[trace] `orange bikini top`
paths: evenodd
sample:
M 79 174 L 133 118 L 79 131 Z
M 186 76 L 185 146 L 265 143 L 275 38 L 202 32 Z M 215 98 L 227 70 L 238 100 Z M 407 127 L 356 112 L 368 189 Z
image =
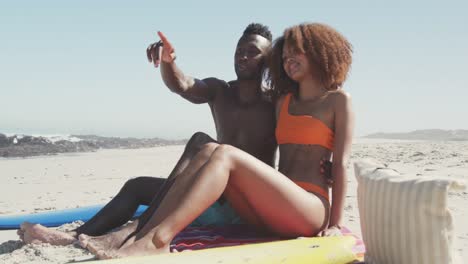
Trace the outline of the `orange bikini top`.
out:
M 318 145 L 326 148 L 333 151 L 334 132 L 320 120 L 312 116 L 304 115 L 292 115 L 288 112 L 291 94 L 287 94 L 282 104 L 276 129 L 276 138 L 279 145 L 284 144 Z

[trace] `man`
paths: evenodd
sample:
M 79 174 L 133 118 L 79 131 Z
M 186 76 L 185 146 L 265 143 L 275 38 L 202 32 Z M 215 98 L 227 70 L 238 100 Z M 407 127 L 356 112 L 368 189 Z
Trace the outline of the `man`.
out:
M 228 82 L 215 78 L 198 79 L 186 75 L 178 68 L 175 62 L 175 48 L 161 32 L 158 33 L 162 41 L 150 45 L 147 50 L 148 60 L 157 67 L 161 66 L 161 74 L 164 81 L 170 90 L 180 95 L 187 100 L 195 104 L 208 103 L 212 113 L 216 129 L 218 142 L 235 146 L 251 154 L 269 165 L 274 166 L 276 146 L 277 146 L 274 133 L 275 125 L 274 105 L 264 94 L 261 86 L 265 55 L 271 47 L 272 36 L 268 28 L 262 24 L 251 23 L 244 31 L 237 44 L 234 63 L 237 80 Z M 154 212 L 167 191 L 177 176 L 185 170 L 195 155 L 201 151 L 207 152 L 207 158 L 211 150 L 208 143 L 215 141 L 207 135 L 199 132 L 189 140 L 182 156 L 167 179 L 147 177 L 139 177 L 128 181 L 117 195 L 105 207 L 86 223 L 74 231 L 66 233 L 46 228 L 40 225 L 24 223 L 18 232 L 20 236 L 26 243 L 37 242 L 45 242 L 57 245 L 72 244 L 81 233 L 80 239 L 81 245 L 94 252 L 120 246 L 130 234 L 136 230 L 138 226 L 144 224 Z M 222 201 L 218 201 L 198 219 L 198 224 L 221 224 L 227 221 L 235 221 L 231 208 Z M 149 209 L 138 219 L 118 232 L 114 232 L 108 235 L 93 238 L 85 235 L 96 236 L 107 232 L 126 223 L 132 216 L 139 204 L 151 204 Z

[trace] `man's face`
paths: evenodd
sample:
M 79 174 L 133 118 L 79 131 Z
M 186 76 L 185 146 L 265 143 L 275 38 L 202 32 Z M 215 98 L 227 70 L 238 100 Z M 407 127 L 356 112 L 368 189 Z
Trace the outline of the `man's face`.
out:
M 239 80 L 252 80 L 258 78 L 262 68 L 264 60 L 264 57 L 269 47 L 271 46 L 271 42 L 267 39 L 259 35 L 254 34 L 250 35 L 245 35 L 240 38 L 237 45 L 235 55 L 235 71 L 237 76 Z

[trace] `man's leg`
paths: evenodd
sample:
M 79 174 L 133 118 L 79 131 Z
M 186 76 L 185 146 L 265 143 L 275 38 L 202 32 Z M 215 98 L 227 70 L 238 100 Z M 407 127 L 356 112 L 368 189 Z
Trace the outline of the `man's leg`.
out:
M 69 233 L 60 232 L 53 229 L 49 229 L 37 224 L 24 223 L 18 233 L 23 240 L 27 243 L 34 242 L 42 242 L 61 245 L 73 243 L 75 237 L 80 234 L 95 235 L 103 234 L 125 223 L 131 219 L 139 204 L 149 204 L 155 197 L 158 192 L 168 188 L 171 184 L 165 184 L 169 181 L 172 181 L 180 172 L 184 170 L 196 154 L 206 143 L 215 141 L 210 137 L 202 132 L 196 132 L 191 138 L 187 144 L 181 157 L 173 170 L 167 179 L 160 178 L 140 177 L 128 181 L 117 195 L 102 209 L 90 220 L 76 230 Z M 136 224 L 135 227 L 130 226 L 125 232 L 129 233 L 135 230 Z M 158 206 L 155 203 L 153 207 Z
M 72 243 L 76 240 L 77 235 L 82 233 L 89 234 L 100 235 L 103 230 L 110 230 L 127 222 L 133 215 L 137 208 L 141 204 L 147 205 L 152 201 L 155 196 L 155 190 L 159 189 L 163 186 L 166 179 L 162 178 L 148 177 L 138 177 L 127 181 L 116 196 L 94 216 L 84 224 L 75 230 L 68 232 L 63 232 L 50 229 L 38 224 L 22 223 L 21 227 L 18 233 L 25 243 L 38 243 L 42 242 L 57 245 L 64 245 Z
M 167 179 L 162 178 L 148 177 L 138 177 L 127 181 L 119 192 L 110 202 L 88 221 L 75 230 L 77 234 L 85 234 L 93 236 L 101 235 L 128 222 L 132 217 L 139 205 L 149 205 L 156 195 L 157 191 L 161 189 Z

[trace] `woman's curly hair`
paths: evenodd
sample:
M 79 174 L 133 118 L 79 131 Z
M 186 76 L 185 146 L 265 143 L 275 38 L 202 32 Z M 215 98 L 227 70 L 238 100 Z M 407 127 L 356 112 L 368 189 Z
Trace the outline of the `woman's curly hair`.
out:
M 318 23 L 304 23 L 286 29 L 282 37 L 278 38 L 275 42 L 270 52 L 268 61 L 269 67 L 267 74 L 267 80 L 271 89 L 271 96 L 277 99 L 282 95 L 291 92 L 296 92 L 298 87 L 297 83 L 288 77 L 283 67 L 283 48 L 285 44 L 294 49 L 294 51 L 305 54 L 316 72 L 312 73 L 321 80 L 327 90 L 336 90 L 340 88 L 346 79 L 348 73 L 352 62 L 352 46 L 345 37 L 330 26 Z

